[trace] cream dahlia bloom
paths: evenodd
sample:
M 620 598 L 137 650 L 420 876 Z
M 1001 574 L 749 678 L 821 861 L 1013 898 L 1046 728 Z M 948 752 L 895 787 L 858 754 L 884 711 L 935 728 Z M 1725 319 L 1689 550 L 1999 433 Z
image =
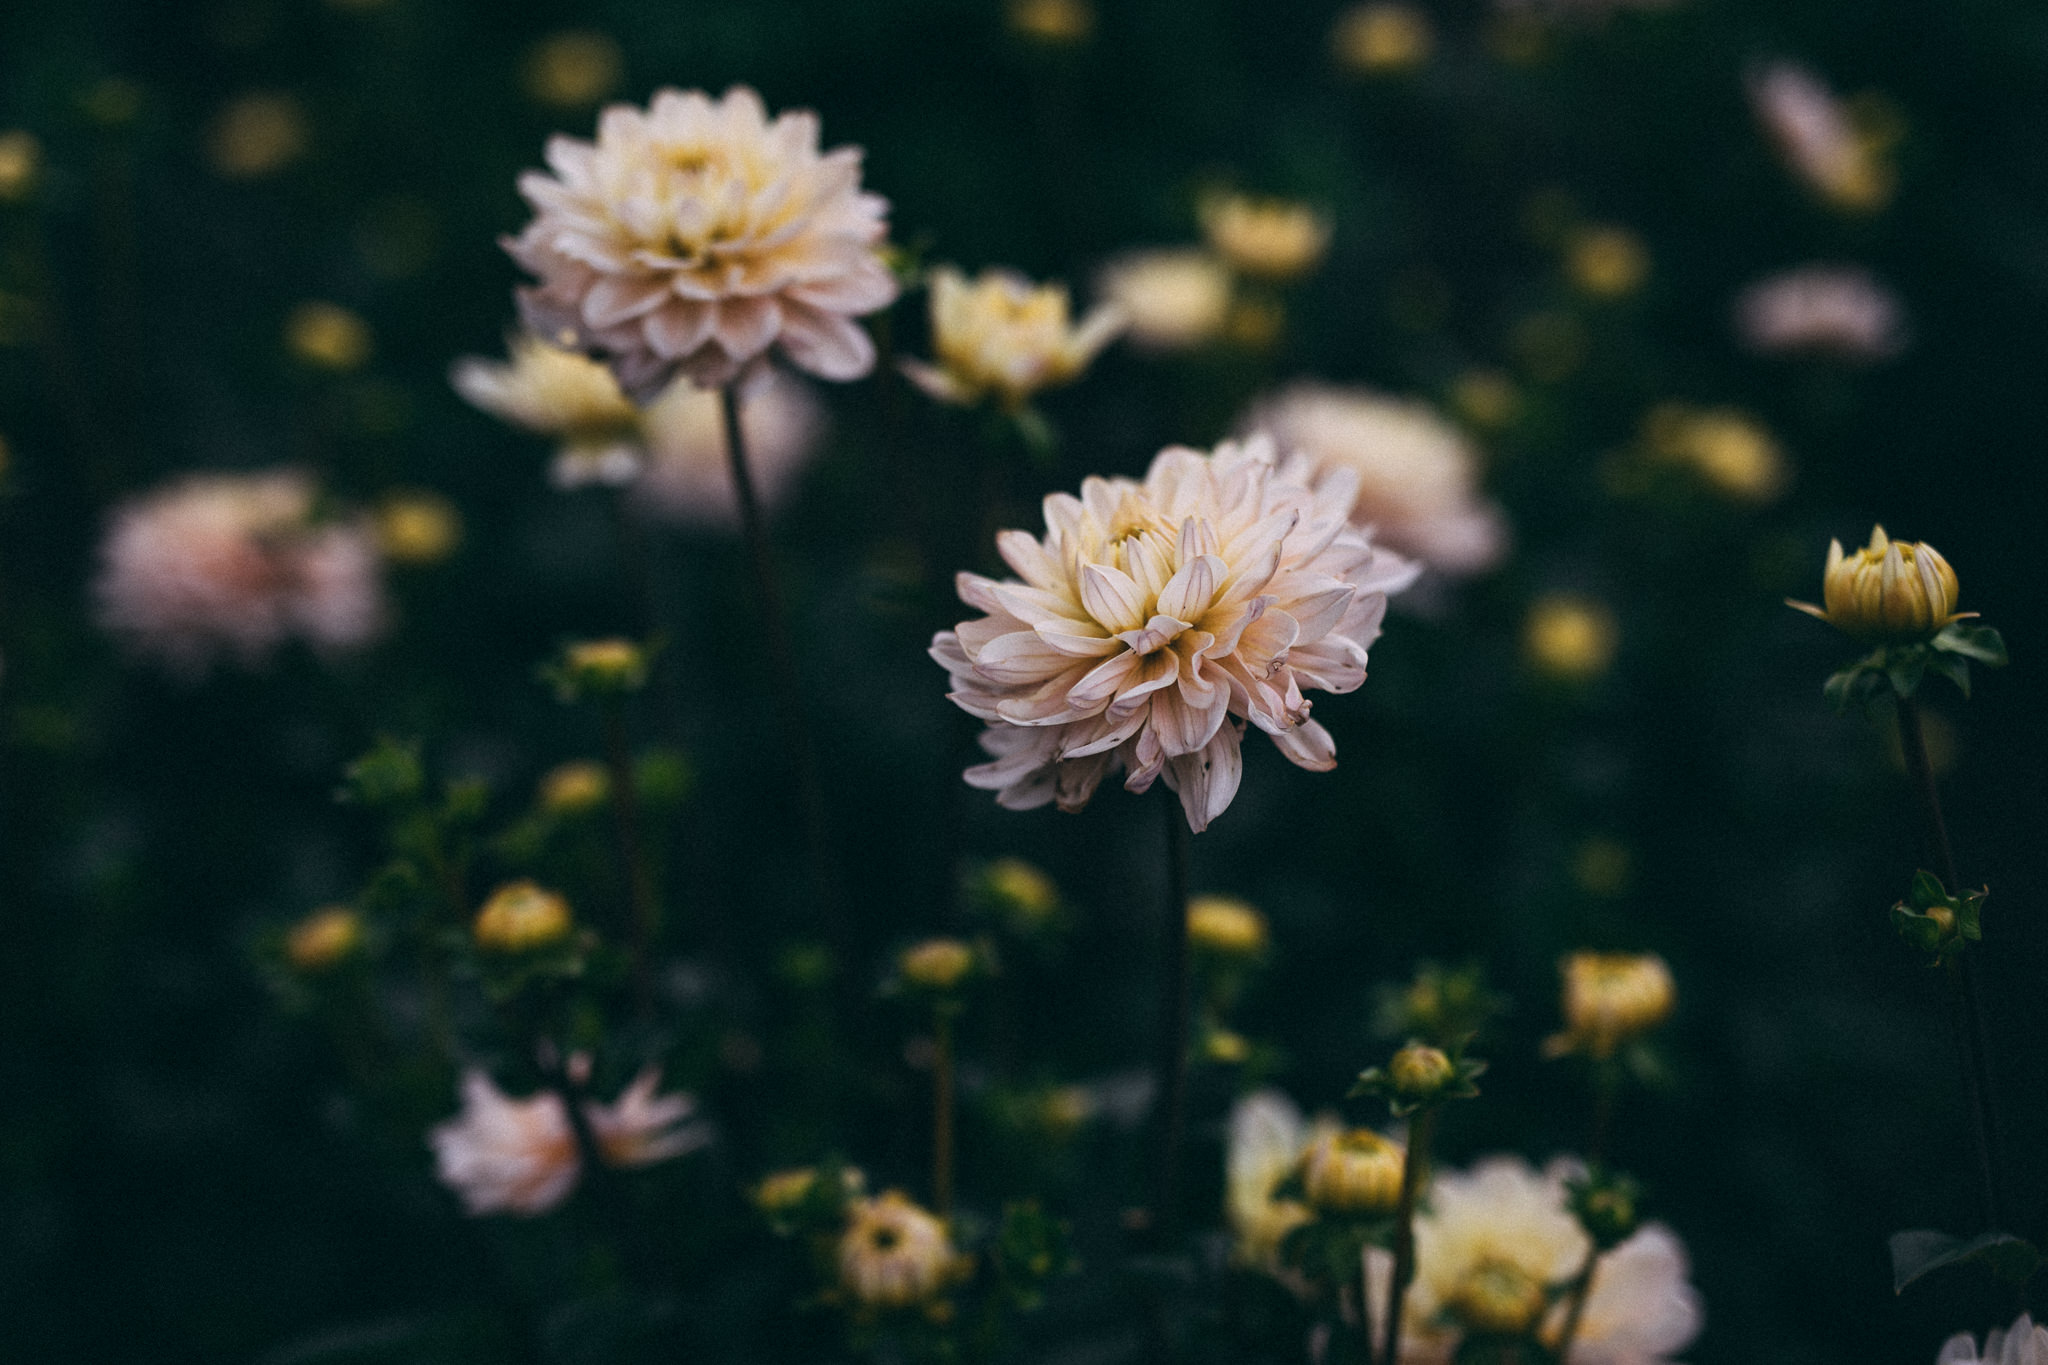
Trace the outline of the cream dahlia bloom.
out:
M 1019 578 L 999 581 L 964 572 L 956 579 L 963 602 L 989 614 L 934 637 L 931 654 L 951 675 L 953 701 L 990 725 L 980 741 L 994 761 L 968 769 L 965 779 L 1013 810 L 1055 803 L 1069 813 L 1083 808 L 1105 775 L 1123 768 L 1128 790 L 1143 792 L 1162 776 L 1198 833 L 1229 806 L 1241 778 L 1241 737 L 1247 722 L 1266 732 L 1291 762 L 1318 772 L 1335 766 L 1335 743 L 1311 714 L 1304 688 L 1349 693 L 1365 681 L 1366 647 L 1377 636 L 1389 595 L 1412 584 L 1419 566 L 1375 546 L 1346 519 L 1355 497 L 1355 475 L 1340 470 L 1313 491 L 1278 473 L 1271 440 L 1261 435 L 1205 453 L 1175 446 L 1159 453 L 1143 481 L 1090 477 L 1077 497 L 1057 493 L 1044 500 L 1045 538 L 1012 529 L 998 534 L 997 549 Z
M 1299 1164 L 1306 1150 L 1314 1143 L 1340 1131 L 1334 1119 L 1323 1117 L 1310 1124 L 1286 1095 L 1270 1088 L 1240 1098 L 1231 1110 L 1226 1156 L 1226 1217 L 1232 1236 L 1232 1259 L 1240 1265 L 1273 1273 L 1279 1270 L 1278 1251 L 1287 1234 L 1310 1220 L 1313 1214 L 1303 1201 L 1275 1197 L 1274 1190 Z
M 1299 382 L 1257 403 L 1240 424 L 1244 431 L 1266 430 L 1282 451 L 1295 452 L 1307 467 L 1283 466 L 1283 472 L 1318 487 L 1341 470 L 1355 475 L 1357 491 L 1350 515 L 1354 522 L 1371 530 L 1375 540 L 1449 574 L 1481 572 L 1498 561 L 1509 543 L 1505 519 L 1499 507 L 1482 498 L 1478 488 L 1479 455 L 1466 436 L 1425 402 L 1392 398 L 1363 389 Z
M 1482 1160 L 1468 1171 L 1438 1173 L 1415 1225 L 1416 1276 L 1406 1300 L 1402 1360 L 1432 1365 L 1453 1360 L 1460 1338 L 1454 1305 L 1471 1301 L 1474 1276 L 1496 1285 L 1508 1279 L 1556 1290 L 1574 1278 L 1584 1264 L 1590 1243 L 1567 1206 L 1566 1180 L 1584 1173 L 1576 1162 L 1561 1158 L 1539 1173 L 1518 1157 L 1498 1156 Z M 1664 1224 L 1649 1223 L 1600 1259 L 1567 1365 L 1657 1365 L 1686 1347 L 1699 1332 L 1704 1317 L 1682 1244 Z M 1368 1302 L 1375 1313 L 1382 1312 L 1391 1281 L 1391 1255 L 1374 1248 L 1367 1253 Z M 1567 1309 L 1560 1294 L 1542 1319 L 1540 1335 L 1554 1344 Z
M 945 1222 L 913 1202 L 900 1191 L 891 1190 L 853 1204 L 847 1226 L 838 1244 L 837 1257 L 841 1287 L 861 1306 L 876 1309 L 902 1309 L 918 1306 L 938 1297 L 970 1268 L 968 1262 L 956 1251 Z
M 1812 265 L 1769 277 L 1742 290 L 1734 311 L 1740 337 L 1750 349 L 1767 354 L 1794 353 L 1826 354 L 1854 360 L 1883 360 L 1897 355 L 1905 346 L 1904 312 L 1897 298 L 1861 268 Z
M 367 645 L 387 619 L 374 531 L 365 521 L 316 521 L 317 490 L 311 479 L 293 470 L 254 474 L 192 475 L 117 508 L 100 549 L 101 569 L 94 585 L 100 623 L 131 651 L 187 676 L 197 676 L 223 657 L 254 667 L 292 637 L 334 654 Z
M 504 1212 L 535 1216 L 558 1206 L 574 1188 L 582 1171 L 576 1141 L 561 1097 L 545 1090 L 519 1101 L 502 1093 L 483 1070 L 471 1069 L 462 1076 L 462 1112 L 429 1131 L 440 1180 L 459 1195 L 470 1215 Z M 598 1150 L 608 1165 L 642 1167 L 695 1150 L 710 1141 L 706 1125 L 689 1122 L 696 1103 L 688 1095 L 657 1095 L 658 1073 L 651 1068 L 641 1072 L 612 1105 L 584 1101 L 583 1111 Z
M 647 465 L 633 491 L 633 505 L 652 519 L 686 526 L 738 528 L 740 517 L 730 468 L 719 395 L 679 383 L 665 392 L 644 414 L 642 432 Z M 772 368 L 740 394 L 740 417 L 749 472 L 757 499 L 770 512 L 787 500 L 818 447 L 825 428 L 825 412 L 809 385 Z
M 560 447 L 549 472 L 552 483 L 565 490 L 594 484 L 614 486 L 631 483 L 641 471 L 644 456 L 639 411 L 625 398 L 609 368 L 580 354 L 559 348 L 524 332 L 508 341 L 509 361 L 502 363 L 472 356 L 459 359 L 450 370 L 450 382 L 459 395 L 478 408 L 522 429 L 559 440 Z
M 817 116 L 795 111 L 770 120 L 757 93 L 738 85 L 715 102 L 701 92 L 660 91 L 646 111 L 615 104 L 602 112 L 595 142 L 555 136 L 545 152 L 552 173 L 528 172 L 519 187 L 537 215 L 505 249 L 540 281 L 518 295 L 523 316 L 539 336 L 604 357 L 631 398 L 649 403 L 678 373 L 703 388 L 727 385 L 775 348 L 797 367 L 830 380 L 858 379 L 875 363 L 873 344 L 854 318 L 892 303 L 898 284 L 875 249 L 886 233 L 886 201 L 860 190 L 861 151 L 850 147 L 819 153 Z
M 1957 1334 L 1944 1343 L 1937 1358 L 1936 1365 L 2048 1365 L 2048 1329 L 2035 1324 L 2029 1314 L 2023 1313 L 2007 1330 L 1994 1329 L 1987 1334 L 1980 1352 L 1973 1336 L 1967 1332 Z
M 967 406 L 988 398 L 1013 411 L 1024 406 L 1038 391 L 1072 382 L 1124 326 L 1123 312 L 1115 305 L 1098 306 L 1077 324 L 1071 321 L 1068 291 L 1059 285 L 1035 286 L 1014 271 L 988 270 L 972 281 L 948 265 L 932 272 L 929 289 L 935 364 L 907 360 L 901 363 L 902 372 L 928 394 L 943 402 Z
M 1228 318 L 1235 286 L 1225 262 L 1201 248 L 1165 248 L 1134 251 L 1113 259 L 1101 269 L 1097 282 L 1098 291 L 1122 312 L 1131 344 L 1147 351 L 1161 352 L 1193 349 L 1218 337 Z

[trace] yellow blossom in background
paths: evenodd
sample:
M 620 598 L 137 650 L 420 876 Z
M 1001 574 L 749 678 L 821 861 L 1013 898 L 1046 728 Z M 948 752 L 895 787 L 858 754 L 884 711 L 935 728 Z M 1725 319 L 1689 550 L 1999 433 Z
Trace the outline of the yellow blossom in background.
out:
M 990 269 L 971 282 L 958 269 L 941 265 L 930 276 L 930 315 L 936 364 L 910 360 L 901 362 L 902 372 L 929 395 L 948 404 L 971 405 L 989 397 L 1011 412 L 1022 408 L 1038 391 L 1071 382 L 1124 326 L 1121 311 L 1113 305 L 1099 306 L 1078 323 L 1071 322 L 1068 293 L 1062 285 L 1035 286 L 1014 272 Z
M 17 202 L 24 199 L 33 191 L 39 178 L 42 161 L 41 143 L 30 131 L 15 129 L 0 134 L 0 202 Z
M 630 640 L 611 637 L 594 640 L 572 642 L 564 650 L 554 676 L 558 695 L 565 703 L 594 698 L 611 698 L 640 689 L 647 681 L 650 663 L 647 649 Z
M 848 1225 L 838 1244 L 837 1258 L 841 1288 L 858 1304 L 872 1309 L 902 1309 L 929 1304 L 966 1273 L 968 1262 L 956 1252 L 945 1224 L 899 1191 L 892 1190 L 853 1205 Z
M 1453 382 L 1450 395 L 1451 404 L 1458 414 L 1473 426 L 1490 431 L 1505 427 L 1520 414 L 1521 397 L 1511 379 L 1499 371 L 1487 369 L 1473 369 L 1460 374 Z
M 336 905 L 315 911 L 292 926 L 285 939 L 286 957 L 292 966 L 302 972 L 315 973 L 324 971 L 351 957 L 361 948 L 365 937 L 363 921 L 352 908 Z
M 1024 39 L 1050 47 L 1075 46 L 1086 42 L 1093 34 L 1097 17 L 1094 7 L 1086 0 L 1008 0 L 1006 18 L 1012 32 Z
M 1610 608 L 1597 600 L 1569 594 L 1552 594 L 1538 598 L 1531 607 L 1524 629 L 1524 644 L 1531 662 L 1544 674 L 1565 680 L 1584 681 L 1601 675 L 1611 663 L 1618 643 L 1618 625 Z
M 338 372 L 354 371 L 367 362 L 374 348 L 369 326 L 358 314 L 337 304 L 317 300 L 302 303 L 293 308 L 285 320 L 284 337 L 288 350 L 296 359 L 312 367 Z
M 1188 938 L 1192 948 L 1226 958 L 1252 958 L 1264 953 L 1270 939 L 1267 921 L 1259 911 L 1243 900 L 1227 896 L 1205 895 L 1190 899 L 1186 913 Z
M 1406 1158 L 1402 1146 L 1371 1130 L 1362 1128 L 1322 1135 L 1308 1147 L 1302 1162 L 1303 1185 L 1309 1202 L 1317 1210 L 1352 1216 L 1391 1213 L 1398 1204 Z
M 1768 502 L 1781 492 L 1788 478 L 1786 463 L 1775 439 L 1756 420 L 1741 411 L 1728 408 L 1699 408 L 1680 403 L 1661 403 L 1644 419 L 1644 441 L 1653 456 L 1686 466 L 1717 491 L 1737 501 L 1755 504 Z
M 1636 293 L 1650 274 L 1650 256 L 1640 238 L 1625 228 L 1609 225 L 1586 227 L 1572 236 L 1566 254 L 1566 272 L 1574 287 L 1593 298 L 1616 299 Z
M 918 943 L 907 950 L 899 958 L 898 971 L 905 982 L 927 990 L 942 992 L 951 991 L 964 982 L 976 967 L 976 956 L 971 946 L 957 939 L 935 938 Z
M 1130 341 L 1141 349 L 1165 352 L 1191 349 L 1212 340 L 1222 332 L 1231 307 L 1233 284 L 1228 268 L 1212 254 L 1198 248 L 1169 248 L 1130 252 L 1109 262 L 1098 276 L 1098 289 L 1125 314 Z
M 570 816 L 586 813 L 602 805 L 609 797 L 610 781 L 608 770 L 601 764 L 587 759 L 563 763 L 550 771 L 543 777 L 539 790 L 539 802 L 541 809 L 551 815 Z
M 817 1167 L 808 1167 L 781 1169 L 764 1177 L 753 1189 L 753 1201 L 758 1208 L 769 1214 L 785 1214 L 796 1211 L 809 1197 L 821 1174 Z M 849 1197 L 857 1197 L 865 1190 L 864 1172 L 852 1167 L 840 1167 L 841 1190 Z
M 1824 608 L 1793 600 L 1787 604 L 1825 621 L 1858 640 L 1886 643 L 1906 643 L 1928 639 L 1955 621 L 1978 615 L 1973 612 L 1958 612 L 1959 581 L 1952 567 L 1930 544 L 1892 540 L 1881 525 L 1874 527 L 1869 545 L 1852 554 L 1845 554 L 1839 540 L 1831 540 L 1824 576 Z
M 527 879 L 502 885 L 489 898 L 473 923 L 473 935 L 479 947 L 492 952 L 517 953 L 551 945 L 566 936 L 572 927 L 572 915 L 566 898 Z
M 1048 1133 L 1059 1138 L 1069 1137 L 1094 1118 L 1100 1108 L 1099 1103 L 1088 1087 L 1080 1085 L 1066 1085 L 1052 1088 L 1043 1095 L 1038 1106 L 1038 1120 Z
M 378 506 L 375 525 L 379 547 L 386 559 L 398 564 L 431 565 L 447 559 L 462 541 L 463 527 L 460 513 L 450 500 L 429 490 L 411 489 L 388 493 Z
M 253 179 L 275 174 L 305 153 L 310 133 L 300 101 L 287 92 L 256 92 L 240 96 L 226 104 L 215 117 L 207 133 L 206 150 L 209 162 L 218 175 L 232 179 Z
M 537 102 L 556 109 L 577 109 L 597 103 L 616 89 L 624 72 L 624 55 L 616 40 L 599 31 L 565 31 L 543 38 L 530 49 L 522 74 L 524 91 Z
M 1232 1030 L 1221 1028 L 1210 1028 L 1202 1040 L 1202 1053 L 1206 1060 L 1217 1065 L 1232 1066 L 1241 1065 L 1251 1057 L 1252 1044 L 1242 1035 Z
M 1285 283 L 1309 273 L 1320 263 L 1328 247 L 1331 231 L 1329 220 L 1310 205 L 1296 201 L 1224 193 L 1205 197 L 1199 213 L 1207 244 L 1230 266 L 1252 278 Z
M 515 426 L 561 442 L 549 476 L 556 487 L 566 490 L 593 484 L 612 486 L 633 482 L 644 468 L 647 437 L 640 410 L 624 395 L 608 366 L 524 332 L 509 339 L 507 363 L 472 356 L 459 359 L 450 369 L 450 385 L 470 404 Z
M 1340 13 L 1332 30 L 1331 41 L 1333 56 L 1340 67 L 1366 76 L 1413 70 L 1427 62 L 1434 44 L 1434 34 L 1426 13 L 1410 4 L 1383 2 L 1354 5 Z
M 1056 883 L 1042 869 L 1022 859 L 1007 856 L 989 863 L 980 873 L 975 890 L 998 910 L 1013 929 L 1027 932 L 1050 925 L 1060 913 L 1061 901 Z
M 1545 1041 L 1545 1055 L 1555 1057 L 1578 1052 L 1599 1061 L 1610 1058 L 1621 1046 L 1646 1034 L 1668 1018 L 1676 1003 L 1675 985 L 1668 967 L 1659 955 L 1581 952 L 1568 955 L 1560 964 L 1565 1030 Z

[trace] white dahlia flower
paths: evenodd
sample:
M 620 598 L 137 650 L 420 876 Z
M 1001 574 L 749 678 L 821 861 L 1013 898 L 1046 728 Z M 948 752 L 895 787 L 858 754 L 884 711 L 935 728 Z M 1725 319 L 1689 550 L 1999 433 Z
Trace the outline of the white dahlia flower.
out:
M 1233 279 L 1225 262 L 1201 248 L 1163 248 L 1134 251 L 1113 259 L 1102 268 L 1097 281 L 1098 291 L 1119 309 L 1125 319 L 1131 343 L 1143 350 L 1163 352 L 1191 349 L 1213 340 L 1223 331 L 1233 298 Z
M 1312 1215 L 1303 1201 L 1274 1197 L 1275 1187 L 1296 1168 L 1311 1143 L 1340 1131 L 1334 1119 L 1320 1118 L 1310 1125 L 1287 1096 L 1270 1088 L 1240 1098 L 1231 1110 L 1226 1158 L 1226 1216 L 1232 1235 L 1232 1257 L 1241 1266 L 1277 1273 L 1279 1245 L 1291 1231 L 1309 1221 Z
M 1205 453 L 1175 446 L 1159 453 L 1143 480 L 1090 477 L 1077 497 L 1056 493 L 1044 500 L 1045 538 L 1012 529 L 998 534 L 997 549 L 1020 578 L 997 581 L 966 572 L 956 579 L 961 599 L 988 615 L 936 635 L 930 653 L 950 673 L 955 704 L 989 724 L 981 743 L 994 760 L 966 771 L 969 784 L 994 791 L 1005 808 L 1028 809 L 1056 801 L 1065 812 L 1083 808 L 1103 778 L 1121 767 L 1129 790 L 1143 792 L 1160 776 L 1178 794 L 1191 828 L 1200 832 L 1230 804 L 1241 777 L 1241 736 L 1247 722 L 1267 732 L 1290 761 L 1314 771 L 1335 767 L 1335 743 L 1311 714 L 1305 688 L 1349 693 L 1365 680 L 1366 646 L 1377 637 L 1389 595 L 1412 584 L 1419 566 L 1375 546 L 1346 519 L 1355 496 L 1355 475 L 1340 470 L 1313 491 L 1278 474 L 1271 439 L 1261 435 Z
M 1749 349 L 1768 354 L 1795 352 L 1827 354 L 1855 360 L 1883 360 L 1897 355 L 1905 346 L 1904 312 L 1897 298 L 1860 267 L 1807 266 L 1763 279 L 1742 291 L 1735 308 L 1738 331 Z
M 520 1101 L 503 1094 L 484 1071 L 471 1069 L 461 1078 L 462 1111 L 429 1132 L 440 1180 L 459 1195 L 470 1215 L 505 1212 L 536 1216 L 558 1206 L 573 1189 L 581 1174 L 581 1159 L 563 1101 L 553 1091 L 541 1091 Z M 696 1106 L 688 1095 L 657 1095 L 658 1072 L 643 1070 L 611 1106 L 585 1100 L 583 1111 L 598 1150 L 607 1164 L 622 1167 L 645 1166 L 692 1151 L 710 1141 L 707 1126 L 688 1122 Z
M 677 383 L 645 411 L 642 428 L 647 464 L 633 491 L 634 506 L 653 519 L 687 526 L 739 527 L 740 517 L 730 469 L 720 395 Z M 825 427 L 825 412 L 810 386 L 771 368 L 759 381 L 746 386 L 740 396 L 740 416 L 750 477 L 761 505 L 771 511 L 787 499 L 816 450 Z
M 94 586 L 100 623 L 134 653 L 194 677 L 222 658 L 257 666 L 288 639 L 299 638 L 322 652 L 340 653 L 367 644 L 381 631 L 386 615 L 374 530 L 361 520 L 316 520 L 317 491 L 311 479 L 293 470 L 254 474 L 192 475 L 117 508 L 100 549 L 101 568 Z
M 600 363 L 525 333 L 508 341 L 509 361 L 501 363 L 474 356 L 459 359 L 450 370 L 450 382 L 460 396 L 476 407 L 522 429 L 560 441 L 550 472 L 551 482 L 565 490 L 594 484 L 616 486 L 632 482 L 642 469 L 643 455 L 639 410 L 624 396 L 610 370 Z
M 1450 1363 L 1459 1345 L 1458 1307 L 1474 1302 L 1496 1304 L 1502 1288 L 1517 1284 L 1543 1295 L 1567 1285 L 1583 1267 L 1590 1243 L 1567 1205 L 1566 1180 L 1584 1174 L 1577 1162 L 1559 1158 L 1539 1173 L 1519 1157 L 1495 1155 L 1464 1171 L 1437 1174 L 1415 1226 L 1416 1275 L 1405 1301 L 1402 1359 L 1412 1365 Z M 1704 1321 L 1700 1297 L 1689 1281 L 1688 1259 L 1678 1238 L 1663 1224 L 1649 1223 L 1600 1259 L 1566 1365 L 1659 1365 L 1692 1342 Z M 1391 1282 L 1391 1254 L 1373 1248 L 1367 1252 L 1368 1304 L 1375 1315 L 1382 1313 Z M 1568 1308 L 1561 1293 L 1547 1298 L 1531 1296 L 1533 1305 L 1548 1302 L 1537 1331 L 1546 1343 L 1555 1344 Z
M 1068 292 L 1060 285 L 1036 286 L 1009 270 L 987 270 L 971 282 L 954 267 L 936 268 L 930 279 L 930 315 L 936 364 L 907 360 L 900 365 L 907 377 L 937 400 L 967 407 L 990 397 L 1010 411 L 1023 407 L 1038 391 L 1071 382 L 1124 327 L 1123 311 L 1114 305 L 1098 306 L 1078 323 L 1071 322 Z
M 537 215 L 505 249 L 540 281 L 518 295 L 523 315 L 534 332 L 563 346 L 600 355 L 635 402 L 650 402 L 678 373 L 703 388 L 728 385 L 775 347 L 796 367 L 831 380 L 858 379 L 875 363 L 872 342 L 854 319 L 894 300 L 898 285 L 876 250 L 886 231 L 886 201 L 860 190 L 861 151 L 850 146 L 820 153 L 816 115 L 792 111 L 770 121 L 757 93 L 738 85 L 715 102 L 701 92 L 660 91 L 646 111 L 615 104 L 602 112 L 595 143 L 558 135 L 545 151 L 552 173 L 528 172 L 519 187 Z
M 1971 1333 L 1959 1333 L 1943 1343 L 1935 1365 L 2048 1365 L 2048 1328 L 2037 1326 L 2028 1314 L 2022 1313 L 2007 1330 L 1993 1329 L 1986 1335 L 1981 1352 Z
M 1299 382 L 1256 404 L 1241 423 L 1242 430 L 1269 432 L 1280 449 L 1305 462 L 1306 471 L 1284 464 L 1282 473 L 1318 486 L 1341 470 L 1356 476 L 1357 491 L 1350 515 L 1354 522 L 1371 530 L 1375 540 L 1449 574 L 1480 572 L 1500 560 L 1509 540 L 1502 510 L 1479 495 L 1479 454 L 1463 432 L 1426 403 L 1389 397 L 1362 389 Z

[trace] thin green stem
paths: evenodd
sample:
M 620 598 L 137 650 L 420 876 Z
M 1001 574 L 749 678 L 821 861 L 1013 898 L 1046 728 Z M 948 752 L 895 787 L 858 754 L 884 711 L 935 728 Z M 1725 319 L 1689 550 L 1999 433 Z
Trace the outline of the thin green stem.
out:
M 1561 1363 L 1567 1361 L 1570 1347 L 1579 1330 L 1590 1291 L 1600 1253 L 1597 1248 L 1589 1247 L 1586 1258 L 1569 1291 L 1566 1315 L 1553 1351 L 1554 1359 Z
M 1163 785 L 1161 807 L 1165 817 L 1167 886 L 1155 1084 L 1159 1115 L 1154 1222 L 1165 1243 L 1177 1228 L 1180 1152 L 1186 1119 L 1188 1079 L 1188 1042 L 1191 982 L 1186 918 L 1189 893 L 1189 834 L 1181 804 Z
M 1386 1365 L 1398 1365 L 1402 1333 L 1404 1299 L 1415 1274 L 1414 1215 L 1420 1191 L 1427 1176 L 1430 1146 L 1437 1117 L 1437 1106 L 1431 1104 L 1417 1111 L 1411 1119 L 1394 1231 L 1394 1263 L 1385 1314 L 1382 1348 L 1379 1359 Z
M 603 702 L 603 725 L 612 809 L 622 877 L 627 891 L 633 984 L 636 1008 L 643 1020 L 651 1018 L 654 1009 L 653 960 L 659 913 L 644 850 L 639 794 L 631 759 L 623 702 L 614 696 Z

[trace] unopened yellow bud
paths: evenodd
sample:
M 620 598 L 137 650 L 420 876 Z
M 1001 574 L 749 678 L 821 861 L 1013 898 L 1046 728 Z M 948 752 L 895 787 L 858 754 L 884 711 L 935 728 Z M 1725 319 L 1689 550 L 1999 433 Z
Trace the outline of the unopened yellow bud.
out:
M 1403 1098 L 1414 1100 L 1432 1099 L 1451 1082 L 1455 1074 L 1455 1066 L 1441 1049 L 1423 1044 L 1411 1043 L 1398 1051 L 1387 1066 L 1387 1077 L 1395 1092 Z
M 1470 1332 L 1498 1336 L 1520 1336 L 1534 1329 L 1547 1303 L 1544 1284 L 1517 1264 L 1488 1256 L 1467 1271 L 1445 1303 L 1452 1316 Z
M 389 494 L 378 507 L 375 526 L 379 545 L 385 557 L 394 563 L 425 566 L 447 559 L 462 538 L 462 520 L 453 503 L 438 494 L 422 490 L 406 490 Z
M 1794 601 L 1788 604 L 1825 621 L 1857 639 L 1882 643 L 1909 643 L 1929 639 L 1953 622 L 1977 615 L 1954 610 L 1960 593 L 1957 576 L 1944 558 L 1928 543 L 1892 541 L 1881 526 L 1876 526 L 1868 546 L 1846 556 L 1839 541 L 1831 541 L 1824 577 L 1824 608 Z
M 1611 609 L 1593 599 L 1567 594 L 1551 594 L 1538 599 L 1531 607 L 1523 637 L 1530 660 L 1540 672 L 1562 680 L 1584 682 L 1599 676 L 1611 663 L 1618 643 L 1618 628 Z
M 1303 1157 L 1302 1177 L 1309 1204 L 1322 1211 L 1350 1215 L 1369 1215 L 1393 1212 L 1399 1202 L 1406 1156 L 1401 1146 L 1369 1129 L 1355 1129 L 1318 1138 Z
M 562 764 L 552 770 L 541 780 L 538 803 L 545 812 L 559 816 L 572 816 L 586 813 L 602 805 L 609 796 L 610 775 L 603 765 L 593 761 L 579 760 Z
M 994 860 L 983 871 L 977 889 L 1015 929 L 1027 931 L 1043 927 L 1052 921 L 1060 909 L 1060 898 L 1056 884 L 1044 871 L 1022 859 L 1008 857 Z
M 475 919 L 472 932 L 477 945 L 488 952 L 518 953 L 552 945 L 566 936 L 572 927 L 571 909 L 565 898 L 526 879 L 506 884 L 493 893 Z
M 1644 1035 L 1667 1019 L 1675 1005 L 1675 986 L 1667 964 L 1657 955 L 1581 952 L 1566 957 L 1561 964 L 1565 1031 L 1546 1041 L 1545 1052 L 1553 1057 L 1579 1051 L 1599 1061 L 1610 1057 L 1624 1044 Z
M 1203 1051 L 1207 1060 L 1216 1064 L 1229 1066 L 1240 1065 L 1250 1058 L 1252 1050 L 1251 1043 L 1243 1035 L 1228 1029 L 1216 1028 L 1208 1031 L 1203 1040 Z
M 899 972 L 906 982 L 927 990 L 951 991 L 963 983 L 976 965 L 974 949 L 966 943 L 952 938 L 934 938 L 915 945 L 905 951 L 899 961 Z
M 333 967 L 355 955 L 364 941 L 364 927 L 360 916 L 351 908 L 336 905 L 323 908 L 307 916 L 292 927 L 286 938 L 286 956 L 293 967 L 302 972 L 317 973 Z
M 645 684 L 649 669 L 647 652 L 636 643 L 621 637 L 573 643 L 566 648 L 556 675 L 559 693 L 566 700 L 618 695 L 637 690 Z
M 1583 293 L 1598 299 L 1615 299 L 1635 293 L 1644 283 L 1650 273 L 1650 257 L 1641 240 L 1626 229 L 1614 225 L 1585 228 L 1574 236 L 1567 251 L 1566 272 L 1573 285 Z
M 309 301 L 296 306 L 286 318 L 284 339 L 291 354 L 303 363 L 315 368 L 341 372 L 358 369 L 368 360 L 372 351 L 372 338 L 367 324 L 355 313 L 331 302 Z
M 1261 955 L 1268 945 L 1269 933 L 1266 918 L 1249 903 L 1233 897 L 1206 895 L 1193 898 L 1187 906 L 1187 932 L 1191 947 L 1220 958 L 1247 959 Z

